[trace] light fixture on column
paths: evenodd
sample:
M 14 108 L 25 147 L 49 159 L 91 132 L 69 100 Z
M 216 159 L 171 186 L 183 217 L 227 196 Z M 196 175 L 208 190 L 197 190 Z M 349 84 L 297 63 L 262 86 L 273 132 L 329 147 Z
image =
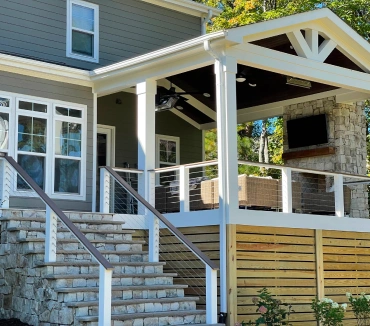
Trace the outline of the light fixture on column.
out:
M 255 77 L 255 74 L 250 67 L 246 67 L 245 69 L 240 72 L 239 71 L 236 75 L 236 81 L 240 83 L 247 81 L 249 86 L 252 87 L 256 87 L 257 85 L 257 81 Z
M 245 82 L 246 80 L 246 76 L 244 72 L 244 71 L 241 72 L 236 74 L 236 81 L 240 83 Z

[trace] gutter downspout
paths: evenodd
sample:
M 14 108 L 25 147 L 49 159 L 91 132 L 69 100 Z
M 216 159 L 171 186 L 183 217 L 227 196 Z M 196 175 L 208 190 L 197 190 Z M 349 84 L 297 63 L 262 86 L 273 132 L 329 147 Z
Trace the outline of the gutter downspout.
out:
M 205 35 L 206 33 L 206 26 L 208 21 L 212 18 L 213 14 L 212 10 L 210 10 L 212 9 L 208 10 L 208 12 L 207 16 L 203 16 L 201 19 L 201 35 Z
M 222 324 L 226 324 L 226 321 L 228 309 L 228 295 L 227 272 L 227 236 L 226 219 L 226 215 L 224 210 L 220 210 L 221 214 L 219 222 L 220 224 L 220 228 L 219 232 L 220 236 L 220 313 L 218 322 Z M 215 59 L 215 63 L 221 63 L 221 59 L 216 52 L 212 49 L 211 45 L 210 40 L 204 40 L 204 49 Z M 220 95 L 218 102 L 219 103 L 224 101 L 224 89 Z M 222 111 L 218 108 L 218 114 L 222 114 L 219 111 Z M 220 138 L 219 141 L 223 141 Z

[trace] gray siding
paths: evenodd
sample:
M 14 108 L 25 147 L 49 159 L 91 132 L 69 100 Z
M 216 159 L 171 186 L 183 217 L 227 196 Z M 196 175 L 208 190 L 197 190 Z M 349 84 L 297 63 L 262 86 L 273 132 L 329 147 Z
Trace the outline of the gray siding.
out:
M 99 5 L 100 21 L 100 64 L 91 63 L 66 57 L 66 0 L 0 0 L 2 18 L 0 22 L 1 37 L 0 42 L 0 51 L 4 51 L 68 65 L 90 70 L 100 66 L 104 66 L 159 49 L 177 43 L 187 40 L 200 35 L 200 19 L 198 18 L 136 0 L 94 0 L 88 1 Z
M 124 162 L 129 163 L 132 168 L 137 162 L 137 133 L 136 95 L 123 92 L 103 97 L 98 99 L 98 124 L 116 126 L 116 167 L 122 167 Z M 183 164 L 202 161 L 202 132 L 180 118 L 170 112 L 162 112 L 156 114 L 156 134 L 159 134 L 180 137 L 180 163 Z M 121 105 L 116 104 L 117 97 L 123 101 Z
M 68 210 L 87 211 L 91 211 L 92 193 L 92 173 L 93 151 L 93 133 L 92 129 L 93 123 L 93 97 L 91 88 L 73 85 L 31 77 L 4 72 L 0 72 L 0 91 L 9 92 L 57 100 L 70 102 L 87 105 L 87 169 L 86 174 L 87 178 L 86 185 L 86 202 L 68 200 L 55 200 L 61 209 Z M 42 207 L 41 202 L 32 198 L 12 198 L 10 203 L 12 207 L 29 208 Z

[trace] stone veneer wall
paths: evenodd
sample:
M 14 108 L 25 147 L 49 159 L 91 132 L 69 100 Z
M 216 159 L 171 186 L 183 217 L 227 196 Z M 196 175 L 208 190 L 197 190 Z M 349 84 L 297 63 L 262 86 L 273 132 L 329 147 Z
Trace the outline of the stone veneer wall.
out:
M 286 164 L 296 167 L 322 170 L 354 174 L 366 175 L 366 160 L 367 156 L 366 147 L 366 119 L 364 113 L 364 102 L 358 102 L 352 105 L 337 103 L 335 96 L 321 99 L 292 105 L 284 107 L 284 153 L 288 153 L 306 149 L 312 149 L 330 146 L 335 148 L 335 154 L 322 156 L 292 159 L 286 161 Z M 286 122 L 290 120 L 319 114 L 326 114 L 327 118 L 328 138 L 328 143 L 324 144 L 289 150 L 288 145 Z M 351 211 L 350 215 L 353 217 L 369 217 L 368 200 L 368 195 L 366 186 L 351 186 Z M 328 191 L 333 182 L 326 177 L 326 190 Z

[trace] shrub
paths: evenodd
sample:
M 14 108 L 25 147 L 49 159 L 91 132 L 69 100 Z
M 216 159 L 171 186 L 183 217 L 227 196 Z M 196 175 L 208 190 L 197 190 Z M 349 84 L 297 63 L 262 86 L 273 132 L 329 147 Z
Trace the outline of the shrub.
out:
M 363 292 L 355 298 L 351 293 L 346 293 L 347 298 L 348 298 L 356 319 L 357 323 L 358 326 L 365 326 L 370 325 L 370 295 L 367 295 Z
M 347 304 L 340 305 L 332 300 L 333 299 L 325 298 L 318 300 L 317 298 L 312 301 L 311 308 L 313 309 L 316 320 L 324 326 L 343 326 L 342 323 L 347 306 Z

